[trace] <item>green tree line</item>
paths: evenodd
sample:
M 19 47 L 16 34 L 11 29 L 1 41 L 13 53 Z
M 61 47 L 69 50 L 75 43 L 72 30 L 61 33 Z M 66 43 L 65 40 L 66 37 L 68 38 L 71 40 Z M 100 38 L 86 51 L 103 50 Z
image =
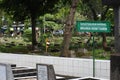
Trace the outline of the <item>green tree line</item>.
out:
M 1 0 L 0 3 L 0 7 L 1 11 L 0 16 L 7 14 L 12 20 L 19 21 L 24 21 L 28 19 L 29 19 L 32 27 L 32 49 L 34 50 L 37 43 L 35 31 L 36 24 L 38 20 L 45 26 L 49 27 L 49 26 L 55 29 L 60 29 L 60 28 L 64 30 L 63 43 L 61 49 L 61 55 L 59 56 L 69 57 L 70 55 L 69 51 L 71 36 L 72 38 L 72 32 L 75 26 L 75 21 L 78 20 L 90 20 L 95 21 L 93 20 L 102 21 L 110 21 L 114 26 L 113 21 L 113 14 L 110 6 L 106 6 L 102 5 L 102 1 L 100 0 L 95 0 L 97 1 L 91 0 Z M 105 49 L 107 46 L 106 38 L 106 34 L 104 33 L 102 33 L 103 43 L 103 48 Z

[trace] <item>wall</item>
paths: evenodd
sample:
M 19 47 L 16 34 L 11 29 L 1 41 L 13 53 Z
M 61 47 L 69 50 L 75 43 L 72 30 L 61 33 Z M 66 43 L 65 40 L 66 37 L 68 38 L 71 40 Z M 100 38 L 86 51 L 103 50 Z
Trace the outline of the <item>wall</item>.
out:
M 52 64 L 54 67 L 56 75 L 57 74 L 67 75 L 74 76 L 83 77 L 92 76 L 93 74 L 93 60 L 91 59 L 74 58 L 63 58 L 59 57 L 45 56 L 30 55 L 18 54 L 14 54 L 0 53 L 0 63 L 8 63 L 17 64 L 17 66 L 33 67 L 36 67 L 36 63 Z M 108 60 L 96 60 L 95 63 L 95 77 L 107 79 L 110 79 L 110 61 Z

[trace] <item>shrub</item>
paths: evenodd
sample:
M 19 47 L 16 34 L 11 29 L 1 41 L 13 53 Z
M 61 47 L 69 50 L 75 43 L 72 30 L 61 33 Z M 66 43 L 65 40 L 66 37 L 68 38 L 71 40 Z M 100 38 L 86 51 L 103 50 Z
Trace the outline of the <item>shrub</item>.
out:
M 31 42 L 32 40 L 32 31 L 30 29 L 26 29 L 24 32 L 23 36 L 25 41 L 27 42 Z
M 7 46 L 4 45 L 0 46 L 0 52 L 11 53 L 25 53 L 25 54 L 29 52 L 29 50 L 24 46 Z

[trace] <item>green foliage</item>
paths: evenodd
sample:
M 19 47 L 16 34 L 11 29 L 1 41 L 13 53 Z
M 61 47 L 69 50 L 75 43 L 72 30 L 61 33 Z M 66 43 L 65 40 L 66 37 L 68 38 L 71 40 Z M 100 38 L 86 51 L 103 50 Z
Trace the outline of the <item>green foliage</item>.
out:
M 60 20 L 65 19 L 66 19 L 67 16 L 69 12 L 69 8 L 66 6 L 61 8 L 60 8 L 56 14 L 55 15 L 56 20 L 57 19 L 62 19 Z
M 80 48 L 80 44 L 76 43 L 71 43 L 69 49 L 71 50 L 75 50 L 79 48 Z
M 1 45 L 0 48 L 0 52 L 9 53 L 21 53 L 24 54 L 22 53 L 27 54 L 29 51 L 26 46 L 11 46 Z
M 114 25 L 114 18 L 113 9 L 111 7 L 108 11 L 106 17 L 107 15 L 106 20 L 112 23 L 111 24 L 113 27 Z
M 56 30 L 61 29 L 61 25 L 56 23 L 52 21 L 45 21 L 44 25 L 47 27 L 47 28 Z
M 80 4 L 78 10 L 79 8 L 80 13 L 87 17 L 89 20 L 103 20 L 111 21 L 111 20 L 113 16 L 112 14 L 114 13 L 110 13 L 109 8 L 111 7 L 102 5 L 102 0 L 82 0 Z M 109 16 L 110 15 L 112 16 Z M 109 17 L 109 20 L 108 19 Z
M 46 34 L 42 34 L 40 37 L 40 42 L 43 43 L 41 44 L 45 46 L 45 41 L 47 37 L 48 39 L 48 35 Z
M 50 20 L 54 20 L 54 15 L 50 14 L 48 14 L 48 13 L 44 15 L 46 21 L 47 19 L 49 21 Z
M 32 31 L 30 29 L 26 29 L 24 32 L 23 36 L 25 41 L 30 42 L 32 41 L 32 37 L 31 34 L 32 36 Z
M 26 17 L 29 17 L 33 15 L 37 17 L 37 16 L 42 15 L 49 12 L 53 12 L 54 5 L 59 1 L 55 0 L 51 0 L 53 1 L 47 0 L 2 0 L 1 5 L 2 8 L 6 11 L 11 14 L 13 14 L 13 17 L 19 20 L 25 20 Z
M 95 49 L 95 58 L 98 59 L 110 59 L 110 52 L 107 52 L 102 49 Z
M 0 42 L 0 52 L 15 53 L 25 53 L 25 54 L 30 52 L 30 48 L 27 47 L 27 45 L 31 43 L 27 42 L 29 41 L 25 42 L 24 43 L 23 39 L 18 39 L 8 38 L 3 39 L 7 41 L 6 42 L 4 41 L 4 42 Z M 50 55 L 54 56 L 58 56 L 60 55 L 59 51 L 61 50 L 61 45 L 63 38 L 64 37 L 49 37 L 48 35 L 44 34 L 45 35 L 41 35 L 44 37 L 39 39 L 43 40 L 43 43 L 42 41 L 39 47 L 40 50 L 41 48 L 41 52 L 45 52 L 45 39 L 48 38 L 50 42 L 50 44 L 48 48 L 48 53 L 50 53 Z M 86 37 L 72 37 L 70 46 L 70 50 L 75 50 L 75 51 L 80 48 L 84 49 L 82 48 L 84 48 L 88 50 L 88 53 L 83 56 L 93 56 L 92 55 L 92 41 L 91 39 L 91 44 L 88 49 L 88 47 L 85 47 L 84 40 L 88 38 Z M 101 38 L 97 40 L 97 47 L 95 47 L 95 58 L 98 59 L 110 59 L 110 56 L 111 52 L 109 51 L 104 51 L 101 45 L 102 44 L 101 42 Z M 114 38 L 112 37 L 107 37 L 108 43 L 109 46 L 113 45 L 113 42 L 110 41 L 114 41 Z M 84 53 L 79 53 L 77 54 L 76 52 L 77 57 L 81 56 L 80 57 L 84 55 L 82 54 Z M 55 50 L 58 52 L 53 52 L 51 51 Z M 94 38 L 97 39 L 97 37 Z M 0 40 L 1 41 L 2 41 L 4 40 Z M 82 43 L 78 43 L 81 42 L 82 42 Z M 89 49 L 90 47 L 91 49 Z
M 41 21 L 42 25 L 42 27 L 48 28 L 50 30 L 57 30 L 62 29 L 62 24 L 58 22 L 58 21 L 55 16 L 55 15 L 50 14 L 46 14 L 43 16 L 39 17 L 39 21 Z
M 50 40 L 49 39 L 51 38 L 51 34 L 47 33 L 49 34 L 45 33 L 47 34 L 42 34 L 40 37 L 40 45 L 37 46 L 39 47 L 43 50 L 41 51 L 45 51 L 46 45 L 46 40 L 47 38 L 49 42 Z
M 82 21 L 87 20 L 87 17 L 83 15 L 78 12 L 76 12 L 75 19 L 77 21 Z

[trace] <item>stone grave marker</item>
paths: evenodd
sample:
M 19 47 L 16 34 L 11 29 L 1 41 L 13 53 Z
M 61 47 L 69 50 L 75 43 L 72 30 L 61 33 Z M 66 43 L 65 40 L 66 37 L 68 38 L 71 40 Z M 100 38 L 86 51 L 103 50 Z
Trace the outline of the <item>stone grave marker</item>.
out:
M 55 73 L 53 66 L 54 65 L 44 64 L 37 64 L 37 80 L 56 80 Z
M 0 63 L 0 80 L 14 80 L 12 72 L 11 65 L 9 64 Z

